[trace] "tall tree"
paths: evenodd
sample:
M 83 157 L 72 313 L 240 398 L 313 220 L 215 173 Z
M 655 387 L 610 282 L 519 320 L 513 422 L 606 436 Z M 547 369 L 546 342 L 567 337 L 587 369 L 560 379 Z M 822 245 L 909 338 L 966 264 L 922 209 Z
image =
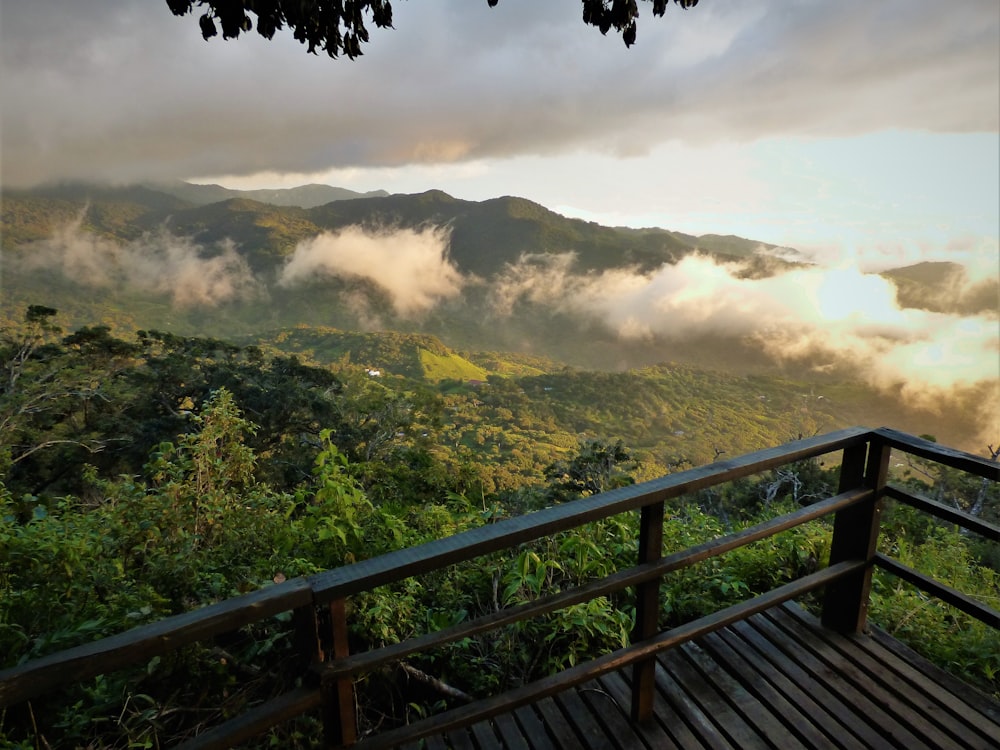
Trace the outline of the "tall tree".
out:
M 361 45 L 369 41 L 368 22 L 379 28 L 392 28 L 393 17 L 391 0 L 165 0 L 171 11 L 178 16 L 186 15 L 197 7 L 204 10 L 199 19 L 201 33 L 206 40 L 218 35 L 221 26 L 223 39 L 234 39 L 255 28 L 261 36 L 271 40 L 275 33 L 286 27 L 291 29 L 295 39 L 306 45 L 311 54 L 321 49 L 334 59 L 343 53 L 352 59 L 362 54 Z M 582 0 L 583 22 L 600 29 L 602 35 L 614 28 L 628 47 L 635 42 L 639 9 L 637 0 Z M 652 3 L 653 15 L 663 16 L 670 0 L 643 0 Z M 698 4 L 698 0 L 674 0 L 675 4 L 687 9 Z M 496 6 L 500 0 L 486 0 L 490 7 Z

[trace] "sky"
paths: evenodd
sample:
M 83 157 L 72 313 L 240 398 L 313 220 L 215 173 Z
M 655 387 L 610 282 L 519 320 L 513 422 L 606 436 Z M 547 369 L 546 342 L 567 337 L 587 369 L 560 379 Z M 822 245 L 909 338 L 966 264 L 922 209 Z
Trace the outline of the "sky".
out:
M 68 179 L 96 179 L 126 182 L 177 178 L 238 188 L 287 187 L 316 182 L 354 189 L 412 193 L 436 188 L 470 201 L 517 194 L 561 213 L 612 225 L 657 226 L 693 234 L 735 234 L 800 250 L 828 263 L 855 262 L 870 269 L 929 259 L 973 260 L 988 270 L 996 264 L 1000 234 L 1000 6 L 995 0 L 705 0 L 689 11 L 672 5 L 660 19 L 641 1 L 637 43 L 631 48 L 580 21 L 580 0 L 502 0 L 496 8 L 467 0 L 395 0 L 393 29 L 371 29 L 371 42 L 357 61 L 309 55 L 286 31 L 268 42 L 254 34 L 232 41 L 201 39 L 196 15 L 174 18 L 163 0 L 4 0 L 0 22 L 0 180 L 8 188 Z

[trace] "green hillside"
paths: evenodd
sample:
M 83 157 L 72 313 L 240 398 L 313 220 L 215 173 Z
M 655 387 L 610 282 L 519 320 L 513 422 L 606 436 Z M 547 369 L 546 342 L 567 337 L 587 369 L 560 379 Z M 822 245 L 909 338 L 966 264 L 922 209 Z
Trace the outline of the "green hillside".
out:
M 314 186 L 278 195 L 220 193 L 216 186 L 175 187 L 172 194 L 148 187 L 62 186 L 3 195 L 0 349 L 0 669 L 286 581 L 417 545 L 599 492 L 843 427 L 886 425 L 980 454 L 989 440 L 997 383 L 964 386 L 916 403 L 899 384 L 876 388 L 854 359 L 827 354 L 777 359 L 746 326 L 670 327 L 628 337 L 599 314 L 601 290 L 587 283 L 558 290 L 562 277 L 540 262 L 522 276 L 500 273 L 526 256 L 573 253 L 577 280 L 626 279 L 698 252 L 741 262 L 739 275 L 766 278 L 790 267 L 748 239 L 602 226 L 563 217 L 522 198 L 464 202 L 437 190 L 417 195 L 353 196 L 311 206 L 332 193 Z M 0 747 L 168 747 L 205 736 L 204 729 L 305 685 L 293 645 L 328 620 L 266 617 L 228 636 L 58 691 L 0 713 Z M 522 605 L 636 565 L 640 513 L 629 513 L 351 597 L 351 650 L 357 653 Z M 427 656 L 409 656 L 410 666 L 471 694 L 492 695 L 619 648 L 630 640 L 636 601 L 628 590 L 482 636 L 463 638 Z M 830 528 L 817 520 L 665 578 L 661 626 L 668 629 L 815 571 L 830 555 Z M 838 454 L 679 497 L 665 508 L 664 547 L 672 551 L 700 544 L 836 493 Z M 871 621 L 991 693 L 1000 694 L 1000 648 L 993 630 L 875 573 Z M 915 568 L 985 603 L 996 601 L 1000 558 L 989 544 L 885 503 L 882 546 Z M 281 283 L 286 261 L 303 240 L 358 224 L 371 229 L 448 227 L 450 266 L 407 266 L 391 239 L 371 252 L 349 245 L 307 267 L 300 283 Z M 969 286 L 957 267 L 923 264 L 889 273 L 903 301 L 926 310 L 994 312 L 996 285 Z M 889 467 L 894 482 L 993 524 L 1000 520 L 1000 487 L 901 457 Z M 442 701 L 390 668 L 356 680 L 361 729 L 436 712 Z M 314 716 L 273 730 L 264 741 L 271 747 L 313 747 L 322 725 Z M 721 297 L 696 304 L 749 316 L 757 308 Z M 494 300 L 521 282 L 531 293 L 512 293 L 504 310 Z M 367 276 L 359 257 L 393 273 Z M 649 308 L 666 298 L 647 295 L 631 302 Z
M 414 195 L 354 196 L 310 208 L 272 205 L 240 196 L 200 205 L 148 187 L 107 187 L 73 184 L 3 194 L 0 320 L 15 324 L 30 304 L 59 308 L 66 330 L 98 324 L 125 338 L 141 329 L 267 345 L 327 366 L 344 361 L 427 383 L 551 376 L 566 367 L 608 378 L 605 388 L 592 391 L 590 407 L 550 399 L 571 432 L 610 431 L 646 448 L 681 454 L 697 420 L 707 434 L 720 422 L 731 422 L 733 432 L 750 436 L 739 445 L 759 446 L 765 438 L 780 442 L 792 435 L 860 422 L 934 433 L 954 444 L 973 448 L 984 417 L 966 409 L 971 399 L 991 400 L 991 394 L 967 389 L 954 397 L 959 403 L 933 413 L 903 404 L 896 396 L 860 385 L 853 365 L 803 356 L 777 362 L 750 336 L 722 333 L 674 336 L 669 328 L 650 336 L 626 338 L 596 319 L 540 298 L 519 298 L 508 314 L 498 314 L 489 299 L 498 273 L 523 257 L 573 252 L 576 273 L 584 277 L 611 269 L 653 269 L 696 251 L 746 262 L 740 274 L 757 277 L 783 272 L 790 264 L 756 251 L 777 248 L 739 237 L 708 235 L 696 237 L 662 229 L 613 228 L 563 217 L 531 201 L 509 196 L 480 202 L 460 200 L 436 190 Z M 450 228 L 448 258 L 465 280 L 461 291 L 416 314 L 401 313 L 390 292 L 367 277 L 315 272 L 293 287 L 277 283 L 283 265 L 298 244 L 323 232 L 359 225 L 371 228 L 443 226 Z M 887 272 L 904 304 L 948 312 L 997 314 L 997 281 L 968 285 L 959 265 L 922 264 Z M 720 396 L 712 419 L 696 412 L 681 415 L 647 381 L 667 364 L 703 373 L 698 382 L 706 394 L 721 382 L 758 377 L 783 384 L 772 393 L 736 389 L 728 399 L 752 401 L 754 427 Z M 173 257 L 179 277 L 211 299 L 193 304 L 178 296 L 184 284 L 157 285 L 158 262 Z M 76 221 L 81 230 L 60 240 L 72 255 L 32 268 L 24 260 L 50 257 L 53 233 Z M 617 399 L 615 388 L 646 395 L 647 408 L 601 409 L 599 404 Z M 704 439 L 690 454 L 703 460 L 722 448 L 726 434 Z M 209 269 L 207 261 L 230 258 L 228 270 L 208 279 L 191 275 L 189 268 Z M 781 389 L 818 395 L 810 403 L 779 395 Z M 127 261 L 146 288 L 122 281 Z M 190 186 L 203 200 L 214 196 L 209 186 Z M 87 274 L 108 270 L 102 283 L 87 282 Z M 675 384 L 688 399 L 698 395 Z M 587 379 L 575 373 L 575 388 Z M 550 395 L 566 391 L 552 384 Z
M 888 422 L 956 444 L 988 394 L 941 406 L 953 421 L 912 409 L 856 384 L 745 375 L 671 364 L 616 372 L 577 370 L 543 357 L 496 352 L 462 355 L 428 334 L 365 333 L 301 326 L 238 342 L 149 329 L 116 335 L 99 323 L 68 331 L 58 311 L 32 306 L 16 320 L 0 321 L 0 361 L 5 367 L 0 403 L 0 669 L 287 580 L 418 545 L 526 512 L 847 424 Z M 103 747 L 174 745 L 201 730 L 206 713 L 221 721 L 301 683 L 292 647 L 301 622 L 278 616 L 241 628 L 236 636 L 180 652 L 183 658 L 143 660 L 137 667 L 32 700 L 30 711 L 3 713 L 0 744 Z M 352 643 L 358 652 L 537 600 L 635 565 L 640 514 L 628 513 L 460 565 L 353 597 Z M 622 647 L 631 629 L 628 593 L 613 606 L 578 608 L 487 640 L 467 639 L 414 664 L 467 691 L 489 695 Z M 830 528 L 815 521 L 666 581 L 662 625 L 667 629 L 779 586 L 826 563 Z M 819 459 L 672 500 L 664 526 L 664 544 L 674 550 L 705 542 L 832 494 L 838 481 L 835 469 Z M 988 626 L 933 606 L 884 578 L 875 579 L 872 620 L 989 692 L 997 693 L 997 641 Z M 947 526 L 934 527 L 888 506 L 883 525 L 885 545 L 920 570 L 985 602 L 996 595 L 996 552 Z M 932 474 L 919 463 L 889 467 L 897 479 L 953 508 L 979 507 L 984 521 L 997 522 L 1000 490 L 950 472 Z M 357 682 L 366 727 L 381 724 L 406 683 L 389 673 Z M 289 748 L 319 734 L 319 722 L 309 719 L 274 731 L 268 743 Z M 440 697 L 413 694 L 407 707 L 426 716 Z
M 882 274 L 896 285 L 898 299 L 902 305 L 931 311 L 966 315 L 987 312 L 994 315 L 1000 315 L 1000 278 L 985 279 L 970 283 L 964 268 L 959 264 L 947 262 L 923 262 L 917 264 L 886 271 Z
M 339 200 L 349 200 L 357 198 L 389 195 L 384 191 L 372 191 L 364 193 L 322 184 L 313 184 L 283 189 L 238 190 L 227 188 L 214 184 L 194 184 L 178 181 L 169 183 L 149 183 L 149 188 L 175 196 L 187 202 L 200 205 L 225 201 L 235 198 L 242 198 L 278 206 L 290 206 L 308 208 Z

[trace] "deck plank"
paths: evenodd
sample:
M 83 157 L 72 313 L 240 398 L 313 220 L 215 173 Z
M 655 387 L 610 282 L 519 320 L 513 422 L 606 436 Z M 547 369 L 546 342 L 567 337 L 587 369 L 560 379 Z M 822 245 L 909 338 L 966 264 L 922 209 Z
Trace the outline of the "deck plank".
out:
M 664 671 L 658 667 L 655 677 L 657 681 L 657 697 L 654 703 L 655 709 L 653 719 L 643 727 L 654 747 L 661 747 L 655 743 L 661 734 L 669 739 L 662 742 L 662 748 L 668 748 L 672 745 L 677 748 L 699 748 L 701 744 L 683 718 L 665 696 L 660 683 L 660 674 Z M 627 689 L 631 691 L 631 671 L 627 670 L 618 673 Z
M 540 717 L 548 729 L 554 745 L 559 748 L 566 748 L 570 750 L 577 746 L 579 742 L 573 729 L 563 712 L 552 698 L 546 698 L 536 704 Z
M 668 653 L 666 661 L 672 671 L 691 697 L 716 726 L 722 734 L 726 736 L 730 743 L 742 750 L 768 749 L 769 745 L 758 733 L 727 700 L 724 693 L 711 679 L 706 679 L 695 667 L 690 658 L 686 648 L 682 647 Z
M 661 656 L 659 660 L 662 668 L 656 670 L 656 684 L 661 696 L 671 704 L 676 714 L 683 718 L 685 724 L 691 733 L 692 747 L 697 748 L 701 747 L 722 750 L 737 750 L 699 706 L 690 697 L 676 679 L 665 658 Z
M 601 677 L 598 681 L 601 685 L 615 700 L 627 721 L 631 705 L 631 688 L 622 672 L 615 672 Z M 638 726 L 642 736 L 648 747 L 658 750 L 678 750 L 678 746 L 660 723 L 656 715 L 651 720 Z
M 844 636 L 822 629 L 814 618 L 794 605 L 782 605 L 656 656 L 654 718 L 638 725 L 629 719 L 632 686 L 630 669 L 609 672 L 592 681 L 469 727 L 403 746 L 463 750 L 693 750 L 827 748 L 833 750 L 953 748 L 992 750 L 1000 746 L 1000 704 L 926 662 L 884 634 Z
M 576 690 L 568 690 L 555 696 L 555 700 L 563 709 L 577 733 L 580 743 L 578 747 L 593 750 L 607 750 L 609 739 L 589 708 L 584 702 Z
M 529 705 L 515 710 L 514 714 L 517 721 L 532 750 L 555 750 L 555 746 L 550 739 L 545 723 L 540 718 L 536 712 L 534 707 Z
M 577 691 L 603 728 L 606 736 L 617 750 L 648 750 L 648 745 L 641 737 L 641 728 L 635 727 L 630 720 L 627 707 L 623 710 L 614 696 L 602 686 L 598 680 L 583 686 Z
M 1000 747 L 1000 726 L 968 703 L 942 687 L 941 675 L 930 676 L 926 667 L 922 670 L 912 663 L 908 663 L 868 636 L 836 636 L 817 629 L 816 635 L 884 684 L 898 694 L 908 699 L 914 710 L 951 737 L 960 746 L 968 748 L 986 747 L 995 748 Z M 806 614 L 800 610 L 786 609 L 784 614 L 810 627 Z
M 846 713 L 839 713 L 837 718 L 854 726 L 864 722 L 881 737 L 875 747 L 880 745 L 899 748 L 903 750 L 935 750 L 911 731 L 892 714 L 885 711 L 885 702 L 892 699 L 888 696 L 881 696 L 881 701 L 856 688 L 856 684 L 849 680 L 816 654 L 809 644 L 801 642 L 768 618 L 752 620 L 752 625 L 767 636 L 786 657 L 794 661 L 811 676 L 814 683 L 820 684 L 842 700 L 842 706 Z
M 481 750 L 490 750 L 503 747 L 495 732 L 492 725 L 492 721 L 483 721 L 475 724 L 470 728 L 476 745 Z
M 830 737 L 845 749 L 859 746 L 863 748 L 877 747 L 885 742 L 882 735 L 874 730 L 867 721 L 860 717 L 836 694 L 783 652 L 763 634 L 747 622 L 734 623 L 731 630 L 732 636 L 748 646 L 748 650 L 758 654 L 776 670 L 781 672 L 790 683 L 803 695 L 822 708 L 822 713 L 810 712 L 814 719 L 824 724 Z
M 748 708 L 752 713 L 760 706 L 766 706 L 771 717 L 782 725 L 784 730 L 793 734 L 798 744 L 811 748 L 836 747 L 831 738 L 820 730 L 811 714 L 819 707 L 804 695 L 799 693 L 796 700 L 789 700 L 786 694 L 778 689 L 775 683 L 782 684 L 780 674 L 768 665 L 752 659 L 752 655 L 734 648 L 719 634 L 711 634 L 699 640 L 700 644 L 706 651 L 706 657 L 723 666 L 733 679 L 739 680 L 750 697 Z M 769 739 L 774 740 L 775 736 L 768 734 Z
M 454 750 L 475 750 L 475 747 L 470 736 L 467 727 L 462 729 L 451 731 L 446 736 L 446 743 Z
M 786 632 L 793 634 L 797 639 L 808 642 L 814 653 L 853 685 L 854 689 L 871 697 L 881 708 L 884 714 L 893 717 L 929 747 L 939 748 L 955 746 L 955 740 L 937 726 L 926 714 L 935 708 L 932 704 L 920 701 L 920 696 L 899 680 L 885 677 L 879 665 L 868 662 L 861 665 L 847 658 L 815 629 L 808 629 L 800 620 L 789 615 L 784 609 L 777 608 L 767 614 Z
M 529 744 L 524 736 L 520 727 L 512 714 L 501 714 L 494 719 L 495 727 L 504 745 L 507 750 L 530 750 Z
M 728 670 L 724 661 L 716 659 L 704 649 L 700 640 L 686 645 L 682 651 L 705 680 L 711 682 L 726 700 L 728 704 L 759 737 L 764 738 L 765 744 L 775 744 L 783 750 L 807 749 L 807 745 L 781 721 L 775 711 L 775 706 L 760 699 L 747 689 L 745 685 L 737 679 L 737 674 Z

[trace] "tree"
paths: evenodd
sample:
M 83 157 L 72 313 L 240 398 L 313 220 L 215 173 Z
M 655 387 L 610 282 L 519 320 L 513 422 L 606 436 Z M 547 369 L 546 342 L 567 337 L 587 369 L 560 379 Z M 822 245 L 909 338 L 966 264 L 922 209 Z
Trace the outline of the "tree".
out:
M 20 326 L 0 328 L 0 473 L 9 489 L 35 492 L 69 472 L 73 455 L 98 453 L 115 440 L 102 415 L 103 405 L 114 401 L 119 369 L 127 366 L 137 349 L 111 338 L 106 327 L 84 328 L 58 342 L 61 329 L 53 321 L 57 314 L 55 309 L 39 305 L 30 305 Z
M 620 439 L 613 443 L 598 439 L 581 442 L 577 455 L 568 461 L 558 461 L 546 468 L 545 474 L 550 483 L 550 493 L 554 499 L 562 501 L 581 496 L 596 494 L 635 483 L 634 479 L 628 472 L 636 468 L 638 464 Z
M 182 16 L 192 12 L 196 6 L 205 9 L 199 19 L 202 36 L 207 40 L 218 35 L 221 26 L 223 39 L 234 39 L 255 28 L 259 34 L 269 40 L 286 26 L 292 30 L 295 39 L 307 46 L 308 52 L 314 54 L 320 48 L 333 58 L 345 53 L 351 59 L 362 55 L 361 45 L 369 41 L 368 22 L 374 23 L 377 28 L 392 28 L 392 5 L 390 0 L 166 0 L 168 6 L 175 15 Z M 584 23 L 599 28 L 603 35 L 613 28 L 629 47 L 635 42 L 639 10 L 637 0 L 582 0 Z M 643 0 L 652 3 L 653 15 L 663 16 L 670 0 Z M 674 0 L 675 4 L 687 9 L 698 4 L 698 0 Z M 486 0 L 490 7 L 496 6 L 500 0 Z

